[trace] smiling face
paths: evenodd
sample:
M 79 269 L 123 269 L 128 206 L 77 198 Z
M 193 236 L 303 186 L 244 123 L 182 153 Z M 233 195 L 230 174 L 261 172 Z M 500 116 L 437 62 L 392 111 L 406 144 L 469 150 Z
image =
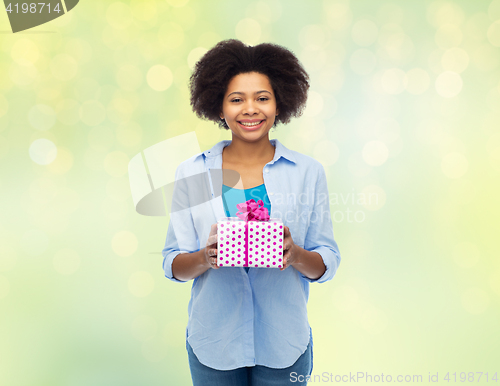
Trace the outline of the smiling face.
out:
M 236 137 L 247 142 L 254 142 L 264 137 L 268 138 L 268 133 L 274 123 L 276 116 L 279 112 L 276 106 L 276 99 L 271 85 L 267 76 L 256 72 L 242 73 L 235 76 L 230 80 L 223 100 L 221 118 L 225 119 L 226 122 L 233 134 L 233 139 Z

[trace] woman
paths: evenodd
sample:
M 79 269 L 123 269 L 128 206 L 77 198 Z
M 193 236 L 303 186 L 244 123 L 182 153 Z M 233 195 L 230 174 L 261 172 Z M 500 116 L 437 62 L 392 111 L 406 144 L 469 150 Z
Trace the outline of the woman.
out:
M 309 86 L 307 74 L 293 53 L 279 45 L 265 44 L 249 47 L 237 40 L 221 41 L 199 60 L 191 77 L 190 87 L 192 108 L 200 118 L 209 119 L 232 131 L 232 140 L 219 142 L 211 149 L 189 159 L 179 166 L 176 173 L 176 184 L 165 248 L 163 265 L 166 277 L 179 283 L 194 279 L 188 308 L 189 320 L 186 332 L 186 344 L 193 385 L 267 385 L 306 384 L 306 377 L 312 373 L 312 332 L 307 319 L 307 304 L 310 282 L 324 282 L 332 279 L 340 262 L 340 255 L 333 234 L 325 172 L 320 163 L 309 157 L 288 149 L 277 140 L 269 140 L 269 130 L 278 123 L 288 123 L 293 116 L 300 116 L 305 105 Z M 226 216 L 235 216 L 235 202 L 242 202 L 250 198 L 262 199 L 273 218 L 281 218 L 284 224 L 283 268 L 217 267 L 217 220 Z

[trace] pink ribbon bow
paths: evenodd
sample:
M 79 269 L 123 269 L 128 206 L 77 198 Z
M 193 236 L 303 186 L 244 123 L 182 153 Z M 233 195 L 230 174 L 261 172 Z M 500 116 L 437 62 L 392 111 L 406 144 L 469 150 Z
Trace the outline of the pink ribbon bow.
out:
M 238 212 L 235 214 L 241 219 L 247 221 L 257 220 L 260 221 L 265 221 L 269 220 L 270 216 L 269 217 L 268 209 L 264 207 L 264 204 L 262 200 L 255 202 L 254 198 L 243 203 L 237 204 Z

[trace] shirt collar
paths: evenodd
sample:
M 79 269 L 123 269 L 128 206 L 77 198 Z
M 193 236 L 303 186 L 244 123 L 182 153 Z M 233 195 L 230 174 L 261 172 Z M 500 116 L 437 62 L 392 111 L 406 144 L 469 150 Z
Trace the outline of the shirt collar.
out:
M 270 142 L 275 148 L 275 152 L 273 160 L 271 163 L 272 164 L 277 161 L 282 157 L 296 164 L 296 158 L 292 151 L 287 148 L 276 139 L 271 139 Z M 202 153 L 206 158 L 214 158 L 222 154 L 223 148 L 230 144 L 232 140 L 223 140 L 215 145 L 210 149 Z

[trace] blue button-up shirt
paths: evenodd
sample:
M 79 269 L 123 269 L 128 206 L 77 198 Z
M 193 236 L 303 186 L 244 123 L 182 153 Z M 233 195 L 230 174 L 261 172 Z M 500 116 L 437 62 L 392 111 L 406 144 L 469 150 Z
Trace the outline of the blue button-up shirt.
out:
M 274 158 L 263 168 L 263 179 L 271 204 L 271 218 L 281 218 L 284 224 L 289 227 L 294 243 L 309 251 L 317 252 L 322 258 L 327 270 L 316 280 L 310 279 L 291 266 L 283 271 L 272 268 L 250 268 L 248 273 L 241 267 L 222 267 L 218 269 L 209 269 L 193 280 L 188 310 L 189 318 L 186 330 L 186 338 L 200 362 L 209 367 L 220 370 L 227 370 L 248 366 L 261 365 L 273 368 L 285 368 L 294 364 L 313 339 L 307 316 L 307 305 L 310 281 L 321 283 L 332 279 L 337 271 L 341 258 L 333 233 L 326 176 L 323 166 L 313 158 L 288 149 L 274 138 L 271 143 L 275 148 Z M 172 262 L 178 254 L 195 252 L 204 248 L 212 225 L 225 216 L 222 198 L 222 149 L 232 141 L 221 141 L 212 148 L 181 163 L 176 171 L 176 180 L 165 247 L 162 252 L 165 277 L 180 283 L 172 274 Z

